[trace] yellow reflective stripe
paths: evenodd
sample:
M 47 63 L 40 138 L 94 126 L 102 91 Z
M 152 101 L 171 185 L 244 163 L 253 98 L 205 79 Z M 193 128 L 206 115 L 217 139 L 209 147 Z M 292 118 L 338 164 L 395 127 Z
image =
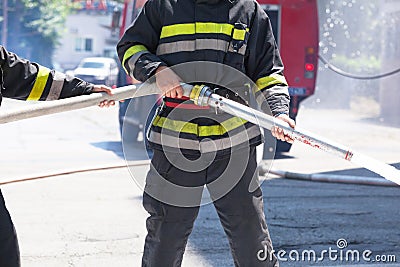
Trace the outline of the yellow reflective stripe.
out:
M 221 124 L 227 132 L 237 128 L 238 127 L 243 125 L 248 121 L 238 117 L 232 117 L 232 118 L 225 121 L 221 123 Z
M 173 36 L 179 35 L 183 35 L 194 34 L 195 32 L 195 24 L 191 24 L 189 23 L 187 24 L 177 24 L 165 26 L 162 28 L 160 36 L 160 39 Z
M 32 100 L 34 101 L 39 100 L 44 90 L 50 73 L 50 69 L 47 68 L 42 66 L 39 66 L 39 69 L 36 78 L 35 82 L 31 91 L 27 99 L 28 101 Z
M 225 149 L 233 147 L 241 144 L 246 143 L 251 139 L 256 137 L 261 134 L 260 129 L 257 125 L 253 125 L 248 128 L 235 134 L 228 137 L 222 138 L 217 139 L 219 140 L 208 140 L 210 141 L 202 140 L 201 142 L 197 139 L 188 139 L 165 134 L 164 133 L 162 137 L 160 133 L 154 131 L 150 131 L 149 140 L 150 142 L 158 144 L 162 146 L 166 146 L 184 149 L 198 150 L 202 153 L 206 153 Z
M 181 132 L 185 133 L 194 134 L 200 136 L 200 137 L 216 135 L 222 135 L 245 124 L 247 121 L 243 119 L 237 117 L 233 117 L 223 122 L 219 125 L 204 126 L 200 126 L 194 123 L 187 122 L 174 120 L 169 119 L 165 117 L 161 117 L 157 115 L 154 121 L 153 120 L 153 125 L 159 127 L 177 132 Z
M 234 26 L 230 24 L 210 23 L 203 23 L 197 22 L 196 25 L 196 33 L 213 33 L 229 35 L 230 36 L 232 32 L 233 27 Z
M 279 74 L 272 74 L 272 75 L 264 77 L 261 78 L 256 81 L 257 88 L 256 88 L 255 92 L 257 92 L 261 90 L 266 87 L 273 85 L 279 84 L 283 84 L 287 85 L 287 82 L 284 76 Z
M 207 22 L 197 22 L 195 23 L 177 24 L 165 26 L 161 29 L 160 39 L 175 36 L 184 35 L 188 35 L 198 33 L 208 33 L 223 34 L 231 36 L 234 26 L 230 24 L 217 23 Z
M 177 132 L 181 132 L 193 134 L 197 134 L 197 131 L 198 125 L 193 123 L 168 119 L 169 118 L 163 117 L 161 117 L 157 115 L 153 122 L 153 125 L 156 126 L 170 130 Z
M 126 51 L 123 58 L 122 65 L 126 72 L 128 73 L 128 72 L 125 67 L 126 60 L 135 54 L 139 52 L 146 51 L 147 51 L 147 48 L 145 46 L 141 45 L 135 45 L 126 50 Z
M 238 40 L 245 40 L 246 31 L 247 32 L 249 31 L 249 29 L 243 30 L 238 29 L 234 29 L 233 34 L 233 39 Z

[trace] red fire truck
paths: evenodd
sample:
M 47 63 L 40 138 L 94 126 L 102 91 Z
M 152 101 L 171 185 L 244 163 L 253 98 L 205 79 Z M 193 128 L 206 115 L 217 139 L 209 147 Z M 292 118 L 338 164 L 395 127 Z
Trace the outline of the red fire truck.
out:
M 290 109 L 290 115 L 294 120 L 297 115 L 300 102 L 313 94 L 315 89 L 317 69 L 319 35 L 318 28 L 318 21 L 317 0 L 258 0 L 259 3 L 269 16 L 273 29 L 276 40 L 280 48 L 281 55 L 285 66 L 285 76 L 289 84 L 289 92 L 291 96 Z M 124 6 L 122 13 L 122 20 L 120 28 L 121 35 L 140 11 L 146 0 L 126 0 Z M 145 128 L 143 121 L 131 119 L 139 115 L 135 114 L 126 113 L 126 106 L 130 103 L 126 102 L 122 104 L 121 117 L 121 123 L 128 123 L 139 122 L 138 127 Z M 289 151 L 291 145 L 282 141 L 277 143 L 276 151 L 281 152 Z M 266 146 L 265 149 L 269 153 L 275 153 L 275 148 Z

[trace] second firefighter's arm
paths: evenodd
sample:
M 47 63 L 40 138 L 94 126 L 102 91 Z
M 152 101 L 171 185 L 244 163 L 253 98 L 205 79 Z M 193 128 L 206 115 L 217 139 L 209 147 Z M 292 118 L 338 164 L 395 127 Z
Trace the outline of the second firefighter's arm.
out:
M 15 54 L 6 50 L 3 46 L 0 46 L 0 66 L 1 90 L 1 94 L 5 97 L 22 100 L 33 100 L 35 101 L 54 100 L 98 92 L 105 92 L 112 96 L 111 88 L 103 85 L 94 85 L 77 78 L 69 78 L 64 74 L 54 70 L 51 70 L 38 64 L 22 58 Z M 114 101 L 105 100 L 98 104 L 101 107 L 114 105 Z
M 3 82 L 2 95 L 5 97 L 23 100 L 53 100 L 86 94 L 90 94 L 93 89 L 93 85 L 77 78 L 68 78 L 63 74 L 54 70 L 51 70 L 38 64 L 34 63 L 22 58 L 11 52 L 8 52 L 4 47 L 0 46 L 0 53 L 1 67 L 3 74 Z

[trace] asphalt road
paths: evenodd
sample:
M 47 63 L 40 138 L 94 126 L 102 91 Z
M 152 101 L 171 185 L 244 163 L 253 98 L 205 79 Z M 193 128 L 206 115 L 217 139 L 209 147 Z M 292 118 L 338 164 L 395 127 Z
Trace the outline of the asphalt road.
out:
M 136 185 L 127 168 L 69 174 L 41 180 L 3 185 L 2 189 L 19 235 L 23 266 L 140 266 L 145 230 L 146 213 L 141 206 L 141 191 Z M 308 182 L 280 179 L 271 175 L 263 184 L 265 211 L 276 252 L 281 251 L 281 266 L 350 266 L 369 263 L 345 259 L 346 252 L 357 251 L 361 256 L 367 249 L 371 251 L 370 259 L 375 260 L 377 255 L 387 260 L 400 262 L 400 192 L 398 188 Z M 0 162 L 0 182 L 65 171 L 125 164 L 118 132 L 117 109 L 102 110 L 95 107 L 87 109 L 23 121 L 0 126 L 2 139 Z M 400 141 L 400 129 L 381 125 L 357 113 L 346 110 L 316 110 L 302 107 L 297 121 L 298 125 L 388 163 L 399 163 Z M 212 205 L 205 205 L 201 209 L 188 245 L 183 266 L 233 266 L 227 241 Z M 272 168 L 303 173 L 326 173 L 376 176 L 372 173 L 327 154 L 310 148 L 302 144 L 295 144 L 290 153 L 272 162 Z M 143 177 L 147 170 L 147 165 L 130 169 L 138 176 Z M 314 251 L 317 260 L 301 260 L 301 255 Z M 6 102 L 2 109 L 18 107 L 20 103 Z M 137 147 L 137 159 L 146 159 L 142 150 Z M 387 266 L 382 263 L 368 262 L 374 266 Z M 347 247 L 339 248 L 337 242 L 340 238 L 339 246 L 347 242 Z M 400 266 L 386 262 L 390 266 Z M 332 252 L 321 254 L 324 250 Z M 300 258 L 293 261 L 297 254 Z

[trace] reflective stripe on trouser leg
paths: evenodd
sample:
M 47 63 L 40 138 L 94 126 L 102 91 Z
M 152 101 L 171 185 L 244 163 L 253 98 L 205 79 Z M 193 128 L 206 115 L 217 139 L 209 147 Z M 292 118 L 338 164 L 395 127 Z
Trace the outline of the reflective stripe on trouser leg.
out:
M 0 267 L 20 267 L 20 256 L 19 249 L 16 232 L 14 227 L 10 216 L 5 204 L 1 190 L 0 191 Z
M 208 168 L 207 177 L 212 180 L 217 178 L 223 180 L 225 176 L 228 179 L 234 179 L 235 175 L 243 173 L 242 177 L 232 190 L 224 196 L 213 202 L 230 244 L 235 266 L 246 267 L 253 267 L 262 266 L 275 267 L 279 266 L 277 259 L 273 254 L 269 255 L 272 250 L 272 244 L 268 230 L 264 214 L 262 192 L 258 186 L 254 192 L 249 192 L 249 186 L 253 178 L 258 179 L 256 156 L 255 147 L 251 147 L 249 153 L 249 160 L 245 171 L 236 170 L 234 167 L 238 165 L 235 159 L 235 153 L 232 153 L 231 158 L 226 160 L 219 160 L 217 164 L 213 164 Z M 226 190 L 221 185 L 208 183 L 207 186 L 212 198 L 216 194 L 218 195 L 221 190 Z M 264 261 L 258 260 L 257 253 L 261 250 L 263 251 L 262 256 L 264 256 L 264 251 L 267 250 L 267 256 Z M 236 153 L 239 159 L 243 153 Z M 231 163 L 230 168 L 227 167 L 230 161 Z M 251 188 L 256 188 L 252 185 Z
M 155 150 L 152 161 L 152 165 L 146 179 L 146 190 L 143 196 L 143 206 L 150 215 L 146 220 L 147 233 L 142 261 L 142 267 L 180 267 L 188 238 L 193 228 L 194 222 L 198 214 L 199 207 L 178 207 L 166 204 L 154 198 L 146 193 L 155 194 L 159 193 L 162 195 L 163 191 L 166 187 L 157 179 L 158 173 L 170 181 L 182 185 L 178 180 L 187 181 L 194 181 L 196 177 L 187 177 L 185 172 L 181 171 L 170 164 L 162 152 Z M 201 192 L 199 192 L 198 199 L 200 204 L 201 196 Z M 203 184 L 205 179 L 203 178 Z

